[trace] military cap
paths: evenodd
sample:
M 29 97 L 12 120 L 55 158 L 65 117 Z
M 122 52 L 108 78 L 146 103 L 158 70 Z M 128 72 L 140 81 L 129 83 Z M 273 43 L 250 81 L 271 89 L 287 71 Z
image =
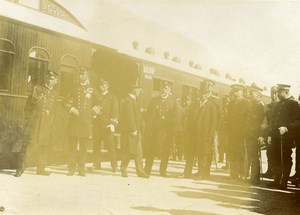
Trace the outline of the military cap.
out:
M 79 70 L 80 75 L 87 74 L 88 74 L 88 69 L 85 67 L 80 67 L 80 72 Z
M 253 92 L 259 92 L 260 94 L 263 90 L 263 89 L 255 85 L 252 85 L 249 89 L 249 91 L 253 91 L 251 92 L 255 91 Z
M 99 82 L 101 84 L 99 85 L 105 84 L 109 84 L 109 82 L 105 79 L 101 78 Z
M 278 91 L 285 90 L 289 91 L 289 90 L 291 86 L 286 84 L 277 84 L 277 89 Z
M 203 80 L 200 84 L 200 90 L 203 91 L 207 92 L 208 91 L 215 85 L 215 84 L 216 83 L 211 80 L 205 79 L 207 80 Z
M 272 92 L 270 93 L 276 93 L 278 91 L 278 87 L 276 86 L 272 86 L 270 91 Z
M 239 84 L 232 84 L 231 86 L 232 90 L 237 91 L 235 90 L 239 90 L 244 91 L 245 89 L 245 85 Z
M 59 75 L 57 73 L 50 70 L 49 69 L 46 75 L 46 79 L 49 80 L 53 80 L 57 78 L 58 78 Z
M 165 88 L 168 87 L 166 88 L 171 88 L 171 83 L 167 81 L 162 81 L 161 84 L 161 88 Z

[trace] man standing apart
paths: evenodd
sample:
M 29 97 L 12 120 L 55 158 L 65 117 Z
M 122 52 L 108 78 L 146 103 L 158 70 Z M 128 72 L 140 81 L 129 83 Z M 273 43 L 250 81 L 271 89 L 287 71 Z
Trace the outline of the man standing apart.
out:
M 58 81 L 58 74 L 52 71 L 48 71 L 44 85 L 37 85 L 33 87 L 33 90 L 28 98 L 25 106 L 26 122 L 25 127 L 23 133 L 23 144 L 20 152 L 19 159 L 19 166 L 15 174 L 16 177 L 20 177 L 23 173 L 25 169 L 28 152 L 32 144 L 38 144 L 38 154 L 37 175 L 50 175 L 50 172 L 45 171 L 46 159 L 46 150 L 50 140 L 51 132 L 51 126 L 53 121 L 54 113 L 53 112 L 57 94 L 54 88 Z
M 122 156 L 121 171 L 122 177 L 128 177 L 127 172 L 127 168 L 130 161 L 131 157 L 134 157 L 136 169 L 136 173 L 138 177 L 148 178 L 150 176 L 145 173 L 143 166 L 143 155 L 141 138 L 142 120 L 140 110 L 137 104 L 137 98 L 141 95 L 142 90 L 140 86 L 132 86 L 129 93 L 126 97 L 122 105 L 121 110 L 120 122 L 121 128 L 121 144 Z
M 274 155 L 274 181 L 270 183 L 270 187 L 276 187 L 284 190 L 287 189 L 287 182 L 289 177 L 292 164 L 292 160 L 291 156 L 292 152 L 292 148 L 295 135 L 297 133 L 296 129 L 299 129 L 299 119 L 300 114 L 299 103 L 290 96 L 289 93 L 290 85 L 280 84 L 277 85 L 279 102 L 275 105 L 273 113 L 271 117 L 272 118 L 271 125 L 271 130 L 269 135 L 271 138 L 271 143 L 272 151 Z
M 118 100 L 116 96 L 109 92 L 109 85 L 108 81 L 101 79 L 99 85 L 100 83 L 99 92 L 100 90 L 99 101 L 96 107 L 94 108 L 98 114 L 95 115 L 93 121 L 93 152 L 94 166 L 93 164 L 94 169 L 99 170 L 101 167 L 101 141 L 103 140 L 107 148 L 108 146 L 108 151 L 112 169 L 113 172 L 116 172 L 117 167 L 116 148 L 114 142 L 114 135 L 115 129 L 118 123 Z

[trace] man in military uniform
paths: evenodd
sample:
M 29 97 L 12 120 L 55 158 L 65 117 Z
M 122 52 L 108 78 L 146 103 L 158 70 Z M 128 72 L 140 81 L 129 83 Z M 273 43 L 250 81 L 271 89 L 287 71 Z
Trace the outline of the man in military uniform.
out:
M 79 176 L 85 176 L 85 169 L 86 153 L 89 137 L 92 136 L 92 117 L 96 112 L 95 107 L 93 112 L 93 104 L 97 104 L 97 99 L 96 92 L 90 84 L 88 76 L 88 72 L 86 68 L 82 67 L 80 70 L 79 78 L 79 82 L 70 92 L 67 97 L 66 102 L 66 106 L 70 113 L 68 128 L 67 132 L 69 136 L 69 151 L 68 176 L 71 176 L 75 174 L 77 162 L 78 164 L 78 172 Z M 76 157 L 77 157 L 77 153 L 78 142 L 79 142 L 79 146 L 78 163 Z
M 25 127 L 23 133 L 23 144 L 20 152 L 19 159 L 19 166 L 15 174 L 16 177 L 20 177 L 23 173 L 25 169 L 28 152 L 32 144 L 38 144 L 38 152 L 37 175 L 49 175 L 50 172 L 45 171 L 46 159 L 47 146 L 49 146 L 50 137 L 51 133 L 51 127 L 54 115 L 54 107 L 56 100 L 56 92 L 54 88 L 58 81 L 58 75 L 52 71 L 48 71 L 44 85 L 37 85 L 33 87 L 33 90 L 27 100 L 25 107 L 26 122 Z
M 272 118 L 271 118 L 273 114 L 274 108 L 278 101 L 277 90 L 277 86 L 272 86 L 270 92 L 271 100 L 270 104 L 267 105 L 266 118 L 267 122 L 267 126 L 264 130 L 265 135 L 268 136 L 269 131 L 271 128 L 271 124 Z M 268 167 L 267 171 L 264 174 L 265 177 L 272 177 L 273 175 L 273 167 L 274 159 L 277 159 L 275 158 L 274 157 L 274 153 L 272 152 L 271 139 L 269 138 L 270 139 L 266 141 L 266 151 Z
M 98 114 L 95 115 L 93 121 L 93 153 L 94 165 L 93 167 L 98 171 L 101 167 L 101 141 L 103 140 L 108 150 L 110 160 L 113 173 L 115 172 L 117 167 L 116 148 L 114 142 L 114 134 L 116 127 L 118 123 L 118 101 L 117 97 L 112 94 L 109 90 L 109 85 L 108 81 L 101 79 L 99 85 L 100 83 L 99 92 L 100 90 L 99 97 L 99 102 L 95 108 L 94 108 Z
M 238 84 L 234 84 L 230 87 L 232 87 L 233 98 L 230 101 L 228 107 L 228 118 L 229 152 L 230 172 L 230 176 L 232 180 L 239 180 L 245 178 L 245 127 L 244 125 L 247 119 L 249 111 L 249 103 L 244 97 L 244 92 L 245 88 L 244 85 Z
M 279 100 L 275 107 L 272 115 L 271 128 L 269 135 L 271 138 L 271 144 L 272 150 L 274 154 L 274 181 L 269 185 L 272 187 L 276 187 L 282 189 L 287 189 L 287 182 L 289 177 L 292 164 L 292 160 L 291 156 L 292 152 L 292 148 L 295 134 L 297 133 L 297 129 L 299 129 L 299 115 L 300 117 L 299 103 L 290 96 L 289 93 L 290 85 L 279 84 L 277 85 L 278 91 L 278 96 Z
M 247 152 L 249 163 L 249 167 L 251 167 L 251 173 L 250 182 L 254 185 L 259 184 L 260 180 L 260 165 L 259 158 L 260 152 L 260 142 L 263 142 L 263 136 L 261 128 L 265 115 L 264 110 L 264 105 L 261 99 L 261 95 L 262 89 L 256 86 L 251 86 L 249 90 L 250 105 L 248 117 L 246 123 L 246 144 Z
M 212 87 L 216 84 L 210 80 L 205 80 L 201 83 L 200 90 L 200 100 L 196 107 L 194 115 L 195 141 L 196 145 L 196 149 L 198 160 L 198 171 L 195 179 L 200 179 L 208 177 L 210 174 L 210 169 L 212 160 L 213 150 L 214 137 L 217 126 L 217 107 L 211 97 L 212 93 Z
M 174 128 L 173 128 L 176 117 L 176 100 L 171 93 L 171 86 L 169 82 L 163 82 L 161 86 L 161 94 L 158 96 L 152 98 L 147 109 L 146 118 L 146 131 L 151 133 L 148 136 L 148 144 L 147 148 L 145 169 L 146 173 L 150 175 L 152 169 L 154 158 L 155 156 L 159 155 L 161 160 L 160 165 L 160 176 L 166 176 L 166 172 L 172 141 Z
M 126 97 L 122 105 L 120 117 L 121 142 L 122 158 L 121 167 L 121 171 L 122 177 L 128 177 L 127 172 L 128 165 L 130 161 L 131 157 L 134 157 L 136 169 L 136 173 L 138 177 L 148 178 L 150 176 L 145 173 L 143 166 L 143 156 L 141 136 L 142 124 L 142 119 L 140 110 L 137 104 L 137 99 L 140 95 L 142 91 L 140 86 L 135 85 L 130 87 L 131 88 L 129 93 Z

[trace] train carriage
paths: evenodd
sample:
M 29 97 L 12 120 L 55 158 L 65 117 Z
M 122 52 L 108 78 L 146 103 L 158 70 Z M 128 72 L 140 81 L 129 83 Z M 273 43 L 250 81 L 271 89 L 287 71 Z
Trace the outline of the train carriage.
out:
M 141 84 L 144 90 L 141 106 L 145 110 L 151 97 L 158 94 L 161 81 L 165 80 L 172 83 L 173 93 L 176 97 L 180 98 L 192 92 L 196 94 L 200 81 L 207 78 L 215 81 L 216 85 L 214 93 L 215 98 L 222 98 L 224 94 L 229 92 L 232 81 L 207 72 L 172 61 L 135 50 L 122 51 L 107 47 L 98 42 L 91 39 L 88 31 L 70 12 L 53 0 L 36 0 L 30 1 L 2 0 L 0 10 L 0 127 L 1 131 L 0 154 L 0 168 L 15 168 L 16 153 L 20 150 L 20 143 L 17 139 L 18 135 L 24 124 L 24 106 L 32 85 L 43 82 L 45 73 L 49 68 L 59 73 L 60 80 L 56 89 L 59 94 L 58 104 L 56 108 L 50 148 L 52 156 L 50 162 L 64 162 L 68 152 L 68 141 L 65 133 L 69 114 L 62 104 L 70 87 L 77 81 L 79 67 L 84 66 L 90 69 L 92 82 L 96 84 L 98 79 L 102 77 L 108 78 L 111 83 L 111 89 L 120 99 L 126 94 L 129 85 L 137 83 Z M 221 105 L 221 99 L 217 100 Z M 265 96 L 266 102 L 269 97 Z

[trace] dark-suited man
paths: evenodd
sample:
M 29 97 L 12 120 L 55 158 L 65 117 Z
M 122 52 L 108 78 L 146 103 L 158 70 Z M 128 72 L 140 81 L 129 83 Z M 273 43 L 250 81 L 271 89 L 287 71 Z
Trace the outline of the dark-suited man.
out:
M 263 101 L 262 103 L 261 99 L 261 95 L 262 89 L 253 85 L 249 90 L 250 98 L 250 105 L 248 117 L 246 123 L 246 142 L 248 158 L 251 169 L 250 181 L 253 185 L 257 185 L 260 181 L 260 165 L 259 161 L 260 157 L 259 158 L 260 152 L 260 142 L 263 142 L 261 126 L 263 122 L 265 114 Z
M 25 169 L 26 165 L 26 161 L 31 144 L 38 144 L 38 154 L 37 175 L 49 175 L 50 172 L 45 171 L 46 159 L 46 150 L 50 140 L 51 132 L 51 127 L 54 115 L 53 111 L 56 99 L 56 92 L 54 88 L 58 81 L 58 75 L 52 71 L 48 71 L 44 85 L 37 85 L 33 87 L 33 90 L 28 98 L 25 106 L 26 122 L 25 127 L 23 133 L 23 144 L 20 152 L 19 159 L 19 166 L 15 174 L 16 177 L 20 177 L 23 173 Z
M 246 175 L 245 174 L 245 169 L 247 169 L 245 166 L 245 147 L 246 149 L 245 142 L 245 125 L 249 112 L 249 102 L 244 97 L 244 92 L 245 88 L 244 85 L 238 84 L 231 85 L 232 89 L 233 97 L 230 101 L 228 107 L 228 123 L 229 153 L 230 171 L 230 175 L 231 179 L 236 180 L 245 179 Z
M 196 150 L 196 154 L 198 158 L 198 171 L 195 179 L 200 179 L 208 177 L 210 174 L 210 170 L 212 159 L 212 154 L 214 138 L 215 133 L 217 126 L 217 108 L 211 97 L 212 93 L 212 87 L 214 86 L 214 82 L 210 80 L 205 80 L 201 83 L 200 90 L 200 99 L 199 103 L 195 106 L 194 121 Z
M 161 160 L 160 165 L 159 171 L 161 176 L 166 176 L 166 173 L 172 141 L 174 128 L 174 124 L 176 117 L 176 100 L 171 93 L 171 86 L 169 82 L 163 82 L 161 85 L 161 94 L 151 99 L 147 109 L 146 118 L 147 145 L 145 169 L 146 173 L 150 175 L 152 169 L 153 163 L 155 156 L 159 156 Z
M 70 113 L 68 128 L 67 132 L 69 136 L 69 155 L 68 172 L 68 176 L 71 176 L 75 174 L 77 163 L 78 165 L 78 172 L 79 176 L 85 176 L 85 169 L 86 153 L 88 142 L 89 137 L 92 136 L 92 116 L 94 115 L 94 111 L 92 109 L 92 104 L 96 102 L 96 98 L 94 88 L 92 88 L 89 81 L 87 69 L 82 67 L 80 70 L 79 78 L 79 82 L 70 92 L 66 100 L 67 104 L 66 105 Z M 78 162 L 77 159 L 77 153 L 78 143 L 79 145 Z
M 150 176 L 145 173 L 143 166 L 143 156 L 141 136 L 142 124 L 142 120 L 140 110 L 138 106 L 136 101 L 140 94 L 141 94 L 142 90 L 140 86 L 131 86 L 130 93 L 126 97 L 122 105 L 121 110 L 120 120 L 121 140 L 122 161 L 121 164 L 121 173 L 123 177 L 128 177 L 127 172 L 127 168 L 131 158 L 134 157 L 136 169 L 136 173 L 138 177 L 148 178 Z
M 278 84 L 277 86 L 279 102 L 275 106 L 271 118 L 272 118 L 271 125 L 271 130 L 269 134 L 271 138 L 271 143 L 272 151 L 274 154 L 274 166 L 273 170 L 275 175 L 274 180 L 269 186 L 276 187 L 282 189 L 287 189 L 287 182 L 289 177 L 292 164 L 292 160 L 291 156 L 292 152 L 292 148 L 295 134 L 297 133 L 297 129 L 299 129 L 299 103 L 290 96 L 289 93 L 290 86 L 288 85 Z
M 111 164 L 112 170 L 114 172 L 116 171 L 117 167 L 116 148 L 114 142 L 114 135 L 115 129 L 118 123 L 118 100 L 116 96 L 109 92 L 109 83 L 105 80 L 101 79 L 99 85 L 100 85 L 99 90 L 100 91 L 99 96 L 99 102 L 95 105 L 98 105 L 94 108 L 98 114 L 95 115 L 93 121 L 93 153 L 94 165 L 93 167 L 98 171 L 101 167 L 101 141 L 103 140 L 105 145 L 108 149 L 109 156 Z

